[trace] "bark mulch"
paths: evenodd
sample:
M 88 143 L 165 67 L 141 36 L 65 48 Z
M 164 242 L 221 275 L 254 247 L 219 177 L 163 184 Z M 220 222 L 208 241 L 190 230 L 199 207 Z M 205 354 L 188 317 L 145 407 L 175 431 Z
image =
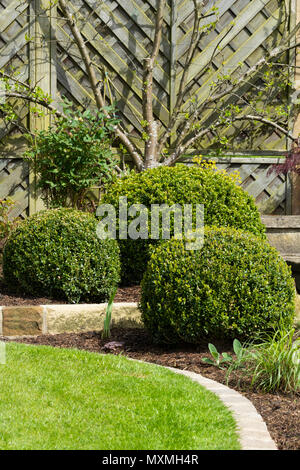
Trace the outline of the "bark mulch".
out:
M 206 342 L 196 347 L 184 344 L 176 347 L 164 347 L 153 344 L 147 332 L 142 329 L 130 329 L 112 328 L 110 340 L 102 340 L 100 332 L 92 332 L 77 334 L 44 335 L 33 338 L 19 339 L 13 341 L 64 348 L 76 348 L 104 354 L 108 353 L 115 354 L 121 354 L 136 359 L 192 371 L 227 385 L 225 371 L 201 362 L 201 358 L 209 356 Z M 232 388 L 237 389 L 252 402 L 265 421 L 272 437 L 280 450 L 300 450 L 300 395 L 265 394 L 249 390 L 249 388 L 242 389 L 237 386 L 236 379 L 231 379 L 228 384 Z M 220 343 L 214 342 L 219 351 L 232 353 L 232 345 L 227 343 Z
M 38 305 L 63 304 L 69 303 L 66 300 L 50 298 L 51 297 L 30 296 L 21 291 L 14 290 L 13 288 L 7 286 L 4 281 L 1 277 L 1 270 L 0 273 L 0 306 L 22 306 L 29 305 L 34 306 Z M 114 302 L 138 302 L 140 297 L 140 286 L 131 286 L 129 287 L 119 287 L 115 297 Z

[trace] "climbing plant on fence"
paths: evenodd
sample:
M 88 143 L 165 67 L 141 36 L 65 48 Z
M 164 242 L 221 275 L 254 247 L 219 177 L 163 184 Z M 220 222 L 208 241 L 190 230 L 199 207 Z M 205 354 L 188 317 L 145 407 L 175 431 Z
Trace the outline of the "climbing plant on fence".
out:
M 7 99 L 3 108 L 0 134 L 3 156 L 20 156 L 25 148 L 21 135 L 24 129 L 46 128 L 50 123 L 52 109 L 60 110 L 60 97 L 65 95 L 80 107 L 93 109 L 111 101 L 116 102 L 122 124 L 116 130 L 116 142 L 131 158 L 139 169 L 160 164 L 172 164 L 191 151 L 203 152 L 221 145 L 232 151 L 265 155 L 282 155 L 292 137 L 290 129 L 292 117 L 291 98 L 293 70 L 283 64 L 293 64 L 296 31 L 292 1 L 270 0 L 210 0 L 206 1 L 188 0 L 125 0 L 74 0 L 70 1 L 58 0 L 1 0 L 0 5 L 0 68 L 4 73 L 2 77 L 9 85 L 6 90 Z M 256 182 L 255 196 L 264 202 L 262 210 L 286 210 L 288 187 L 285 179 L 274 175 L 268 179 L 266 175 L 268 162 L 245 161 L 244 184 L 247 188 Z M 31 185 L 29 204 L 36 210 L 34 175 L 24 168 L 23 178 L 10 192 L 20 193 Z M 40 105 L 48 109 L 49 113 L 40 113 Z M 7 177 L 5 172 L 0 177 L 0 182 Z

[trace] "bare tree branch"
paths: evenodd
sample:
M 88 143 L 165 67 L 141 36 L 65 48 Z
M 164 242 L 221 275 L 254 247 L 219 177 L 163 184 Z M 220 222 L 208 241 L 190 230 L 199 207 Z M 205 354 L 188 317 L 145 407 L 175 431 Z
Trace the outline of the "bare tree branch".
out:
M 63 115 L 63 113 L 62 113 L 55 107 L 50 103 L 43 99 L 40 99 L 32 95 L 24 94 L 13 92 L 6 91 L 5 93 L 5 97 L 8 98 L 14 98 L 21 99 L 25 101 L 39 105 L 47 109 L 52 112 L 58 117 L 64 116 Z
M 268 54 L 264 56 L 252 66 L 242 75 L 236 79 L 234 83 L 228 88 L 222 92 L 218 94 L 213 95 L 205 101 L 208 104 L 212 102 L 218 101 L 224 97 L 229 94 L 235 89 L 244 81 L 251 78 L 251 77 L 258 69 L 263 68 L 263 66 L 268 64 L 273 58 L 275 58 L 292 49 L 295 49 L 300 46 L 300 42 L 295 43 L 297 44 L 281 47 L 276 47 Z
M 236 121 L 245 121 L 243 120 L 250 121 L 255 121 L 263 123 L 268 125 L 279 131 L 280 133 L 285 135 L 294 142 L 298 141 L 298 138 L 296 138 L 286 129 L 277 123 L 266 118 L 262 116 L 256 115 L 251 115 L 245 114 L 247 115 L 236 116 L 233 118 L 233 122 Z
M 153 71 L 160 47 L 162 35 L 162 29 L 164 17 L 165 0 L 158 0 L 158 6 L 156 16 L 156 22 L 153 46 L 151 56 L 144 59 L 143 86 L 143 115 L 145 122 L 145 128 L 147 136 L 144 159 L 146 168 L 151 168 L 157 164 L 157 153 L 158 131 L 158 123 L 155 119 L 153 112 Z
M 108 115 L 108 113 L 105 108 L 105 104 L 99 85 L 92 62 L 90 58 L 89 53 L 82 35 L 77 26 L 72 14 L 69 9 L 65 0 L 58 0 L 59 5 L 65 17 L 72 32 L 75 41 L 78 47 L 87 72 L 92 90 L 95 98 L 96 104 L 99 109 L 103 109 L 103 112 Z M 141 171 L 144 167 L 142 156 L 134 144 L 120 127 L 121 126 L 116 126 L 115 130 L 116 134 L 129 152 L 135 163 L 138 170 Z

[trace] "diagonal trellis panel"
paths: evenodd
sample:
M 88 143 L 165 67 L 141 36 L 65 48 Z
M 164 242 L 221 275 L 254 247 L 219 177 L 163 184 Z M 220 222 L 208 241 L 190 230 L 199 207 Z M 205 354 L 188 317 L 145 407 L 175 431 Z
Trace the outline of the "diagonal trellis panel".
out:
M 96 70 L 99 80 L 104 80 L 104 90 L 108 103 L 111 97 L 116 103 L 122 122 L 133 138 L 140 144 L 143 130 L 140 123 L 142 116 L 142 71 L 143 61 L 152 48 L 157 0 L 70 0 L 69 4 L 78 23 Z M 77 47 L 73 43 L 69 28 L 58 6 L 54 5 L 50 12 L 37 19 L 35 14 L 50 2 L 45 0 L 0 0 L 0 69 L 19 71 L 22 80 L 37 83 L 51 95 L 58 107 L 62 96 L 66 96 L 82 108 L 95 106 L 87 75 Z M 222 71 L 234 75 L 242 65 L 243 70 L 250 68 L 266 50 L 280 42 L 284 28 L 288 26 L 282 12 L 283 0 L 206 0 L 203 5 L 206 12 L 215 4 L 219 11 L 219 19 L 214 29 L 200 43 L 187 79 L 186 96 L 203 102 L 209 93 L 211 84 Z M 154 74 L 154 112 L 163 127 L 167 126 L 174 105 L 190 42 L 193 23 L 193 0 L 167 0 L 161 45 Z M 287 211 L 289 191 L 284 178 L 267 176 L 267 169 L 271 163 L 258 163 L 252 157 L 251 162 L 231 163 L 227 168 L 228 172 L 238 164 L 243 180 L 243 187 L 254 195 L 262 211 L 266 213 Z M 249 133 L 246 122 L 220 132 L 220 136 L 232 138 L 235 152 L 241 151 L 245 154 L 256 152 L 260 155 L 281 155 L 287 148 L 286 139 L 258 124 L 253 132 Z M 9 156 L 20 157 L 24 149 L 24 142 L 19 136 L 23 128 L 47 127 L 49 120 L 39 121 L 30 114 L 28 106 L 16 101 L 15 105 L 20 117 L 20 126 L 5 126 L 0 117 L 0 158 L 6 157 L 5 151 L 7 139 L 15 139 L 19 144 L 10 146 Z M 218 118 L 214 109 L 206 109 L 201 118 L 202 123 L 211 124 Z M 204 151 L 210 148 L 212 135 L 205 140 L 197 143 L 197 148 Z M 19 187 L 27 191 L 29 207 L 30 198 L 27 184 L 33 179 L 28 174 Z M 246 83 L 237 94 L 235 101 L 239 104 L 247 89 Z M 3 175 L 11 179 L 10 159 L 6 159 L 7 171 Z M 218 50 L 212 61 L 212 53 Z M 249 111 L 245 106 L 245 113 Z
M 20 131 L 29 127 L 29 107 L 23 103 L 16 99 L 10 99 L 19 117 L 19 122 L 13 125 L 7 125 L 4 121 L 0 119 L 0 198 L 3 199 L 9 196 L 15 201 L 15 205 L 10 215 L 12 217 L 18 217 L 25 218 L 29 213 L 29 203 L 30 199 L 29 182 L 30 181 L 28 164 L 21 158 L 22 154 L 25 149 L 24 140 L 20 135 Z M 17 70 L 19 79 L 25 82 L 29 81 L 29 46 L 26 38 L 29 34 L 30 28 L 29 7 L 27 3 L 19 0 L 1 0 L 0 5 L 0 69 L 8 73 Z
M 259 210 L 262 214 L 272 214 L 283 215 L 290 212 L 290 199 L 291 185 L 290 178 L 283 175 L 279 175 L 269 170 L 274 163 L 274 158 L 256 157 L 223 157 L 217 160 L 217 166 L 218 170 L 224 170 L 229 174 L 237 172 L 240 180 L 239 185 L 254 198 Z M 191 160 L 185 163 L 191 165 Z
M 284 2 L 273 0 L 254 0 L 250 1 L 240 0 L 228 0 L 217 2 L 208 2 L 207 7 L 215 3 L 219 6 L 220 19 L 215 28 L 199 46 L 199 51 L 195 58 L 188 77 L 187 92 L 191 98 L 196 99 L 201 105 L 209 95 L 211 90 L 211 83 L 216 80 L 220 72 L 233 76 L 242 70 L 246 71 L 260 59 L 267 50 L 276 46 L 281 41 L 283 29 L 287 27 L 287 22 L 282 10 Z M 259 124 L 255 125 L 255 134 L 246 132 L 249 126 L 246 122 L 220 132 L 219 137 L 231 137 L 231 144 L 235 150 L 256 150 L 261 151 L 286 149 L 287 142 L 285 138 Z M 184 59 L 189 42 L 188 37 L 193 15 L 189 11 L 182 34 L 178 39 L 178 45 L 179 73 L 179 81 L 185 63 Z M 249 88 L 246 83 L 237 93 L 235 97 L 230 97 L 225 103 L 238 104 L 243 106 L 245 114 L 251 114 L 251 107 L 244 104 L 243 97 Z M 218 119 L 218 114 L 212 109 L 207 109 L 202 117 L 201 123 L 209 125 Z M 198 148 L 210 148 L 210 138 L 198 143 Z M 281 95 L 279 99 L 273 101 L 275 106 L 284 100 L 287 109 L 288 97 Z M 259 82 L 260 78 L 258 75 L 256 80 L 250 80 L 254 86 Z M 284 57 L 281 61 L 286 61 L 289 57 Z M 179 19 L 182 11 L 179 7 Z
M 28 215 L 29 197 L 29 171 L 28 166 L 23 159 L 5 159 L 3 157 L 0 161 L 0 199 L 5 199 L 8 195 L 16 202 L 10 215 L 12 217 L 19 217 L 23 218 Z
M 291 188 L 289 178 L 283 175 L 277 175 L 273 172 L 269 173 L 270 167 L 273 163 L 271 159 L 261 158 L 263 159 L 256 158 L 254 159 L 240 159 L 238 162 L 233 159 L 226 169 L 227 172 L 238 171 L 241 181 L 241 187 L 255 198 L 256 203 L 261 213 L 266 214 L 274 214 L 283 215 L 290 211 L 290 194 Z M 222 169 L 222 164 L 218 164 L 217 166 Z
M 107 96 L 112 96 L 116 103 L 125 126 L 131 134 L 141 142 L 142 94 L 142 72 L 143 60 L 151 50 L 155 26 L 156 0 L 109 0 L 102 2 L 95 0 L 74 0 L 70 3 L 94 63 L 99 65 L 99 81 L 106 75 L 105 86 Z M 190 111 L 192 99 L 201 104 L 210 93 L 212 83 L 221 72 L 233 75 L 239 71 L 249 69 L 267 50 L 280 42 L 284 30 L 289 27 L 283 8 L 284 0 L 207 0 L 204 4 L 204 13 L 209 11 L 215 5 L 218 9 L 219 18 L 213 31 L 206 35 L 200 43 L 188 75 L 186 87 L 186 97 L 190 98 L 183 112 Z M 154 74 L 154 109 L 156 117 L 161 123 L 163 127 L 167 126 L 170 114 L 174 106 L 185 63 L 186 56 L 190 46 L 194 14 L 194 4 L 192 0 L 167 0 L 162 41 Z M 93 102 L 92 95 L 78 50 L 73 46 L 67 24 L 62 20 L 57 21 L 58 55 L 59 59 L 58 88 L 61 94 L 67 94 L 84 107 Z M 260 124 L 256 125 L 255 132 L 247 132 L 249 125 L 244 122 L 220 132 L 220 137 L 230 137 L 235 150 L 251 151 L 256 150 L 261 152 L 286 150 L 287 145 L 286 138 Z M 201 118 L 202 123 L 210 124 L 217 120 L 218 116 L 214 109 L 206 109 Z M 248 90 L 245 84 L 235 98 L 230 98 L 229 103 L 243 103 L 242 98 Z M 210 148 L 211 135 L 206 140 L 199 142 L 196 146 L 201 149 Z M 283 99 L 288 106 L 288 96 L 281 96 L 273 104 L 281 104 Z M 202 26 L 213 20 L 209 17 L 202 21 Z M 244 106 L 244 113 L 249 112 L 249 107 Z M 280 60 L 288 60 L 287 56 Z

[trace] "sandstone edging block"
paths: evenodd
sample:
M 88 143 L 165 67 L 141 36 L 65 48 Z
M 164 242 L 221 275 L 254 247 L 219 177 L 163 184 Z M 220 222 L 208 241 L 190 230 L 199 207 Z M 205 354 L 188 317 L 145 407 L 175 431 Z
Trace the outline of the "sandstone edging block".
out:
M 85 332 L 95 330 L 102 331 L 104 320 L 106 313 L 107 303 L 101 304 L 72 304 L 29 306 L 22 306 L 0 307 L 0 336 L 35 336 L 43 334 L 76 333 Z M 142 327 L 141 314 L 137 303 L 117 303 L 113 305 L 111 326 L 134 327 Z

